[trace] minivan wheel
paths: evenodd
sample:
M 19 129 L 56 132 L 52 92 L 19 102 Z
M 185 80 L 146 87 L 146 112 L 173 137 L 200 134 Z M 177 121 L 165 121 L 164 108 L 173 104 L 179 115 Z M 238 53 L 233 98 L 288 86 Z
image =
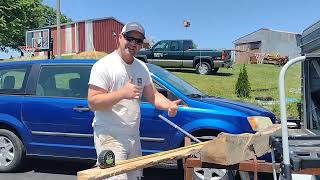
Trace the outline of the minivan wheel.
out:
M 209 63 L 205 62 L 201 62 L 201 63 L 199 62 L 196 66 L 196 72 L 199 74 L 206 75 L 210 73 L 211 71 L 211 65 Z
M 204 168 L 194 168 L 193 175 L 193 179 L 196 180 L 203 180 L 207 179 L 212 180 L 228 180 L 229 178 L 226 169 L 222 169 Z
M 194 168 L 193 171 L 193 179 L 196 180 L 203 180 L 207 179 L 214 180 L 225 180 L 229 179 L 228 174 L 226 169 L 222 169 L 206 168 Z M 197 135 L 197 138 L 202 141 L 207 141 L 216 138 L 216 135 L 212 135 L 209 133 L 207 134 L 205 134 Z M 196 157 L 200 158 L 199 155 L 201 154 L 195 154 Z M 194 143 L 193 141 L 192 144 Z
M 243 180 L 250 179 L 249 176 L 248 172 L 243 172 L 235 170 L 220 169 L 208 168 L 193 168 L 192 177 L 193 180 L 207 180 L 205 179 L 212 180 L 226 180 L 230 179 Z M 207 141 L 216 138 L 219 133 L 219 132 L 208 131 L 204 131 L 204 132 L 193 133 L 192 135 L 196 137 L 201 141 Z M 178 169 L 183 168 L 184 161 L 179 159 L 178 164 Z M 194 154 L 194 156 L 199 158 L 200 154 Z M 191 141 L 191 144 L 195 144 L 197 142 Z M 235 175 L 238 173 L 238 176 Z
M 19 138 L 12 132 L 5 129 L 0 129 L 0 172 L 9 172 L 16 171 L 22 163 L 22 161 L 25 155 L 25 149 L 23 144 Z

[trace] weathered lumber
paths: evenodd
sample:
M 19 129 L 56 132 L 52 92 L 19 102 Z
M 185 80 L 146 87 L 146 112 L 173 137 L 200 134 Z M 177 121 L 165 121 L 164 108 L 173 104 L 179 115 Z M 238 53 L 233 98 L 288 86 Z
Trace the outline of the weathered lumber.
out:
M 122 161 L 116 162 L 116 166 L 105 169 L 101 169 L 97 167 L 77 172 L 77 180 L 97 180 L 117 175 L 139 169 L 146 168 L 167 160 L 180 159 L 189 156 L 194 153 L 200 153 L 202 162 L 206 162 L 224 165 L 230 165 L 239 163 L 241 161 L 251 159 L 256 156 L 260 156 L 270 151 L 269 142 L 269 136 L 273 134 L 280 129 L 280 125 L 272 125 L 255 134 L 250 134 L 248 133 L 237 135 L 225 133 L 220 133 L 217 138 L 210 141 L 200 143 L 172 150 L 131 159 Z
M 77 179 L 80 180 L 98 180 L 109 177 L 117 175 L 128 172 L 134 170 L 140 169 L 152 166 L 161 162 L 168 160 L 176 159 L 180 159 L 189 156 L 194 153 L 198 153 L 204 144 L 209 143 L 207 142 L 204 142 L 200 143 L 184 147 L 163 152 L 135 158 L 127 160 L 121 161 L 120 161 L 113 167 L 105 169 L 101 169 L 98 167 L 93 168 L 77 172 Z
M 242 161 L 252 159 L 256 156 L 259 157 L 267 153 L 271 150 L 269 146 L 269 136 L 274 134 L 281 129 L 280 125 L 276 124 L 271 126 L 270 126 L 261 131 L 254 134 L 245 133 L 243 134 L 237 135 L 225 133 L 220 133 L 217 138 L 213 139 L 203 146 L 200 152 L 201 156 L 201 161 L 204 162 L 219 164 L 224 165 L 229 165 L 236 164 Z

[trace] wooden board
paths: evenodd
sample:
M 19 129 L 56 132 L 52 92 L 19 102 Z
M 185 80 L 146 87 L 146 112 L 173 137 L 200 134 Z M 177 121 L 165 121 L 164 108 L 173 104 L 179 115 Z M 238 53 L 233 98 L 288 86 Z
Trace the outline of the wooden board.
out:
M 270 126 L 261 131 L 254 134 L 245 133 L 243 134 L 237 135 L 225 133 L 220 133 L 217 138 L 208 142 L 208 143 L 204 145 L 200 152 L 201 156 L 201 161 L 204 162 L 219 164 L 224 165 L 229 165 L 236 164 L 242 161 L 252 159 L 256 156 L 259 157 L 267 153 L 271 150 L 269 146 L 269 136 L 274 134 L 280 131 L 281 127 L 278 123 L 274 125 Z
M 98 167 L 77 172 L 77 180 L 98 180 L 135 170 L 150 167 L 167 160 L 186 158 L 192 154 L 200 152 L 201 157 L 201 161 L 206 162 L 224 165 L 238 164 L 241 161 L 251 159 L 256 156 L 260 156 L 270 151 L 269 144 L 269 136 L 273 134 L 278 130 L 280 130 L 280 125 L 273 125 L 255 134 L 248 134 L 248 133 L 236 135 L 225 133 L 221 133 L 213 140 L 171 150 L 127 160 L 120 161 L 113 167 L 105 169 L 101 169 Z
M 180 148 L 149 155 L 122 161 L 119 161 L 119 163 L 116 163 L 116 166 L 109 168 L 105 169 L 101 169 L 98 167 L 80 171 L 77 174 L 77 179 L 80 180 L 98 180 L 117 175 L 131 171 L 148 167 L 150 167 L 161 162 L 168 160 L 176 159 L 180 159 L 189 156 L 194 153 L 198 153 L 202 147 L 204 145 L 209 142 L 202 142 L 204 143 L 200 143 Z

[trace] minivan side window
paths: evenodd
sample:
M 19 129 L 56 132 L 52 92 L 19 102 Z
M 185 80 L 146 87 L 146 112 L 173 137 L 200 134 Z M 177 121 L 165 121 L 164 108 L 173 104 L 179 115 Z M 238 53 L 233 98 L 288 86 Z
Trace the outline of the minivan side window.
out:
M 173 101 L 176 100 L 180 99 L 170 91 L 163 87 L 161 85 L 156 82 L 154 82 L 154 85 L 155 87 L 158 91 L 160 93 L 166 97 L 167 98 Z M 142 93 L 141 102 L 148 102 L 148 101 L 144 95 Z
M 55 66 L 51 66 L 42 66 L 40 71 L 40 75 L 37 84 L 36 91 L 36 95 L 39 96 L 59 97 L 82 98 L 87 98 L 88 84 L 90 74 L 91 66 L 79 66 L 81 65 L 75 66 L 71 65 Z
M 26 84 L 27 76 L 29 68 L 30 67 L 6 67 L 0 69 L 0 93 L 24 93 Z

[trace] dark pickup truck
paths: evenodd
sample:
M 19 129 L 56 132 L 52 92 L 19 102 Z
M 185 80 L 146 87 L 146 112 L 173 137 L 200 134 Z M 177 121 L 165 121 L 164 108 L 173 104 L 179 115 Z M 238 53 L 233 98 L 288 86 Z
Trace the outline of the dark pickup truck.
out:
M 203 74 L 216 73 L 220 67 L 231 67 L 232 63 L 230 50 L 224 50 L 202 49 L 196 49 L 194 44 L 192 40 L 161 40 L 154 45 L 151 49 L 144 49 L 140 50 L 136 56 L 136 58 L 149 63 L 155 64 L 162 67 L 171 68 L 196 68 L 196 73 Z

